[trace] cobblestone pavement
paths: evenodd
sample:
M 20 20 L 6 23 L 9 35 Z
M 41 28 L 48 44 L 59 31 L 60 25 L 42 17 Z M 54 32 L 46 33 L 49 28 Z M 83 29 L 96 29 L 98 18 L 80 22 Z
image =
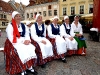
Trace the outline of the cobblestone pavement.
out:
M 57 60 L 55 60 L 51 62 L 47 63 L 46 68 L 44 68 L 44 69 L 38 66 L 36 68 L 37 72 L 38 70 L 38 75 L 100 75 L 100 42 L 96 42 L 88 40 L 88 34 L 84 34 L 87 39 L 86 43 L 87 43 L 88 48 L 87 49 L 87 55 L 85 56 L 78 56 L 76 55 L 72 56 L 68 56 L 66 57 L 67 61 L 67 63 L 62 63 L 61 61 Z M 3 53 L 1 51 L 0 54 L 0 75 L 8 75 L 5 70 L 4 61 Z M 1 37 L 0 38 L 0 47 L 3 47 L 4 45 L 4 43 L 6 38 L 6 34 L 7 33 L 3 32 Z M 31 75 L 30 73 L 29 75 Z

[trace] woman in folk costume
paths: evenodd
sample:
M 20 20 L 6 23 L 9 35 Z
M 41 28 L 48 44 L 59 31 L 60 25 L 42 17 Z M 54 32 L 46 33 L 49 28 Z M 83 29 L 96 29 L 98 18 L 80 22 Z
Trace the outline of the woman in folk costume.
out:
M 34 75 L 34 74 L 37 75 L 37 73 L 32 67 L 32 65 L 35 65 L 37 57 L 35 53 L 35 46 L 30 43 L 31 41 L 29 35 L 29 31 L 26 26 L 22 23 L 19 21 L 21 21 L 21 17 L 19 12 L 15 11 L 13 11 L 12 16 L 12 22 L 8 24 L 7 29 L 6 27 L 7 37 L 8 39 L 13 46 L 14 48 L 14 50 L 10 52 L 9 53 L 10 50 L 8 46 L 10 45 L 6 46 L 5 47 L 5 55 L 7 55 L 6 58 L 6 71 L 11 74 L 21 73 L 21 75 L 27 75 L 26 70 L 28 70 Z M 7 52 L 8 48 L 9 50 L 9 51 L 8 50 Z
M 60 36 L 60 26 L 56 23 L 58 23 L 58 17 L 56 15 L 53 19 L 52 25 L 51 23 L 48 27 L 48 36 L 53 39 L 55 39 L 55 40 L 56 54 L 54 50 L 54 53 L 56 60 L 57 58 L 61 58 L 64 63 L 66 63 L 66 61 L 65 56 L 64 58 L 66 51 L 67 53 L 66 43 L 64 39 Z
M 38 60 L 38 64 L 41 65 L 42 68 L 44 68 L 46 63 L 47 62 L 52 60 L 53 56 L 53 54 L 52 45 L 48 39 L 46 39 L 46 27 L 42 22 L 42 16 L 39 14 L 37 14 L 36 17 L 36 21 L 31 27 L 31 38 L 38 43 L 38 44 L 40 48 L 40 50 L 37 50 L 40 52 L 37 52 Z
M 29 35 L 31 36 L 30 28 L 31 28 L 32 23 L 30 21 L 26 21 L 26 25 L 29 31 Z
M 75 16 L 74 18 L 74 22 L 71 24 L 71 28 L 73 31 L 71 32 L 75 32 L 70 34 L 75 38 L 75 39 L 78 43 L 78 50 L 77 54 L 82 55 L 86 55 L 86 49 L 87 47 L 85 42 L 85 38 L 83 36 L 82 26 L 79 22 L 79 16 Z
M 29 30 L 32 24 L 30 21 L 26 21 L 26 25 Z
M 67 16 L 64 17 L 64 22 L 60 27 L 60 33 L 62 37 L 64 37 L 65 40 L 67 45 L 67 50 L 68 48 L 67 54 L 70 55 L 75 54 L 77 50 L 77 41 L 70 35 L 71 33 L 71 25 L 69 23 L 69 17 Z

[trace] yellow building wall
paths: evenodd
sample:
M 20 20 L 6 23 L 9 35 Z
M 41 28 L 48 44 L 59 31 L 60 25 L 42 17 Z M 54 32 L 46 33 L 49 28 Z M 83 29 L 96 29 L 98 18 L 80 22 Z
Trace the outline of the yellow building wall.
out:
M 80 6 L 83 5 L 84 5 L 84 14 L 89 14 L 89 4 L 93 4 L 93 0 L 65 0 L 67 1 L 60 0 L 59 3 L 59 11 L 60 9 L 59 13 L 60 19 L 63 19 L 64 15 L 63 17 L 63 8 L 66 7 L 67 9 L 67 15 L 70 16 L 71 14 L 71 7 L 74 6 L 75 8 L 75 14 L 77 14 L 77 15 L 81 13 L 79 13 L 80 9 Z
M 12 18 L 11 14 L 7 14 L 7 20 L 9 20 L 9 23 L 12 19 Z
M 0 20 L 0 30 L 5 31 L 6 28 L 9 22 L 11 22 L 12 19 L 11 14 L 7 13 L 5 14 L 7 18 L 3 20 Z M 2 25 L 2 22 L 5 22 L 5 25 Z M 5 13 L 0 13 L 3 14 Z
M 59 2 L 50 2 L 52 3 L 48 3 L 37 5 L 32 6 L 28 7 L 25 8 L 25 15 L 24 13 L 25 17 L 25 20 L 30 20 L 34 19 L 35 21 L 35 18 L 32 18 L 31 17 L 30 13 L 33 13 L 33 17 L 35 16 L 34 13 L 37 12 L 37 13 L 41 12 L 42 14 L 41 13 L 43 20 L 51 19 L 50 20 L 54 17 L 54 10 L 57 10 L 57 15 L 55 15 L 59 17 Z M 53 11 L 51 12 L 52 16 L 49 16 L 48 14 L 48 10 L 49 10 Z M 43 14 L 43 11 L 46 11 L 46 16 L 44 18 Z M 51 5 L 51 9 L 48 9 L 48 6 Z M 29 14 L 29 18 L 27 18 L 27 12 Z

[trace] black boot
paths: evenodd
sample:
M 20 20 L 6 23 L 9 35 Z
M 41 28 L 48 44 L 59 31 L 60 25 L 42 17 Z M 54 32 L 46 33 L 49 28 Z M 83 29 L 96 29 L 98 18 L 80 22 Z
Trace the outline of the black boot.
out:
M 41 68 L 45 68 L 46 66 L 46 64 L 41 65 Z
M 62 62 L 64 63 L 68 63 L 67 62 L 65 58 L 62 58 Z
M 38 72 L 34 70 L 34 72 L 30 70 L 28 70 L 26 71 L 34 75 L 38 75 Z M 32 68 L 32 70 L 33 70 L 33 69 Z
M 32 75 L 38 75 L 37 71 L 35 71 L 30 73 L 34 74 Z
M 28 75 L 26 71 L 22 73 L 20 74 L 22 75 Z

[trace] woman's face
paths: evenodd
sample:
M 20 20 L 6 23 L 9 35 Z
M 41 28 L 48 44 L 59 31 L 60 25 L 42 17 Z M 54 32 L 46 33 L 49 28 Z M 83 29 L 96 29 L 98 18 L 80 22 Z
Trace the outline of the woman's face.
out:
M 15 15 L 14 19 L 16 22 L 20 22 L 21 20 L 21 16 L 22 15 L 19 14 Z
M 79 21 L 79 17 L 75 17 L 74 21 L 75 19 L 75 22 L 78 22 Z
M 29 27 L 31 27 L 32 23 L 28 24 L 30 25 L 26 25 Z
M 69 24 L 69 19 L 65 19 L 65 23 L 68 24 Z
M 37 21 L 37 22 L 42 23 L 42 16 L 38 16 Z
M 58 23 L 58 19 L 54 19 L 53 21 L 55 25 L 56 24 Z

